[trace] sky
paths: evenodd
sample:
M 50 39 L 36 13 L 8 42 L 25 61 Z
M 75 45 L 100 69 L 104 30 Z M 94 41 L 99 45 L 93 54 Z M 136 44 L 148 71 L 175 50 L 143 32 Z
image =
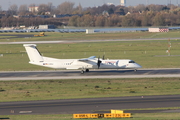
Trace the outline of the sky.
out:
M 79 3 L 83 6 L 81 7 L 89 7 L 100 6 L 104 4 L 105 3 L 112 3 L 116 5 L 119 5 L 120 4 L 120 0 L 0 0 L 0 6 L 1 6 L 3 10 L 8 10 L 9 6 L 15 4 L 19 6 L 24 4 L 28 5 L 33 4 L 46 4 L 50 2 L 54 5 L 52 6 L 56 6 L 66 1 L 72 2 L 76 4 L 75 5 L 76 7 Z M 126 0 L 126 6 L 135 6 L 139 4 L 146 4 L 144 5 L 151 4 L 156 4 L 167 5 L 167 3 L 169 3 L 177 5 L 179 3 L 180 5 L 180 0 Z

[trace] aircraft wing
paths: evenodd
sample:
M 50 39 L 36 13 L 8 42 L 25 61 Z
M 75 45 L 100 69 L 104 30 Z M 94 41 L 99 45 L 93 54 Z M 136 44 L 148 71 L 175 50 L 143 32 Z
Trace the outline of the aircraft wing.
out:
M 93 60 L 97 57 L 96 56 L 92 56 L 88 58 L 79 59 L 78 61 L 85 61 L 83 62 Z

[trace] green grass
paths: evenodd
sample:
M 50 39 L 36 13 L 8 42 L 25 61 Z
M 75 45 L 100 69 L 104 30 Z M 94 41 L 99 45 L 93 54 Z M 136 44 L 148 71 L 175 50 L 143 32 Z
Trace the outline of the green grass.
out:
M 4 36 L 2 35 L 7 35 L 10 33 L 0 33 L 1 36 L 0 37 L 1 42 L 5 42 L 24 41 L 41 41 L 48 40 L 46 41 L 53 40 L 91 40 L 108 39 L 127 39 L 145 37 L 151 36 L 155 33 L 141 32 L 135 32 L 131 33 L 130 32 L 131 36 L 129 36 L 129 33 L 105 33 L 107 34 L 101 33 L 92 34 L 78 33 L 55 33 L 57 32 L 52 33 L 46 32 L 44 37 L 40 37 L 22 38 L 15 38 L 11 36 L 10 37 Z M 17 35 L 25 35 L 23 34 L 31 35 L 35 35 L 39 33 L 12 33 L 10 34 Z
M 88 98 L 107 97 L 111 97 L 132 96 L 137 96 L 158 95 L 166 95 L 179 94 L 180 86 L 180 79 L 178 78 L 145 78 L 143 79 L 88 79 L 72 80 L 51 80 L 29 81 L 1 81 L 0 84 L 0 102 L 9 101 L 19 101 L 40 100 L 62 99 L 83 98 Z
M 122 120 L 179 120 L 180 116 L 180 114 L 178 113 L 144 113 L 140 114 L 142 113 L 136 113 L 138 114 L 134 114 L 133 113 L 132 118 L 121 118 L 119 119 Z M 73 118 L 73 116 L 69 114 L 65 115 L 10 115 L 0 116 L 1 117 L 7 118 L 8 116 L 10 119 L 11 120 L 72 120 Z M 105 118 L 101 118 L 100 120 L 118 120 L 119 118 L 114 118 L 110 119 L 109 117 L 109 119 Z M 73 119 L 76 120 L 88 120 L 86 119 Z M 89 119 L 92 120 L 98 120 L 100 119 Z
M 147 38 L 178 38 L 179 36 L 179 31 L 171 31 L 167 33 L 159 33 L 141 32 L 129 32 L 111 33 L 97 33 L 93 34 L 79 33 L 60 33 L 56 32 L 50 33 L 52 32 L 46 32 L 44 37 L 29 37 L 19 38 L 15 38 L 11 36 L 10 37 L 6 36 L 2 36 L 5 35 L 11 34 L 16 35 L 35 35 L 40 33 L 0 33 L 0 41 L 3 42 L 10 42 L 27 41 L 41 41 L 48 40 L 46 41 L 53 40 L 100 40 L 117 39 L 137 39 L 142 38 L 140 39 Z
M 180 40 L 171 40 L 172 47 L 171 48 L 171 55 L 176 55 L 174 56 L 170 56 L 165 52 L 168 48 L 168 40 L 163 40 L 165 41 L 137 41 L 111 42 L 85 43 L 81 43 L 59 44 L 38 44 L 39 51 L 45 56 L 62 59 L 73 59 L 86 58 L 94 55 L 95 56 L 100 56 L 102 57 L 105 53 L 105 57 L 111 59 L 132 59 L 144 67 L 142 68 L 179 68 L 180 54 Z M 24 48 L 23 45 L 0 45 L 0 54 L 4 54 L 0 58 L 0 71 L 16 71 L 29 70 L 27 71 L 36 70 L 50 70 L 50 68 L 46 68 L 32 65 L 28 64 L 29 60 Z

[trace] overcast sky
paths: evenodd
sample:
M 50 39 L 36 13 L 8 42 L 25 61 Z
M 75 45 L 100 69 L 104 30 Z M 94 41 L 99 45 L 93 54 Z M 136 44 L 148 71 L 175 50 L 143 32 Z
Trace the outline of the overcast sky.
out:
M 34 4 L 38 4 L 36 5 L 44 3 L 46 4 L 50 2 L 52 2 L 54 6 L 56 6 L 62 3 L 63 2 L 67 1 L 72 2 L 74 2 L 76 6 L 80 3 L 82 6 L 83 7 L 87 7 L 100 6 L 104 4 L 105 3 L 115 3 L 113 4 L 118 5 L 120 4 L 120 0 L 0 0 L 0 6 L 1 6 L 3 10 L 7 10 L 11 4 L 12 5 L 15 4 L 19 6 L 19 5 L 28 4 L 26 5 Z M 178 2 L 180 5 L 180 0 L 130 0 L 126 0 L 127 6 L 134 6 L 140 4 L 145 4 L 146 6 L 147 2 L 149 4 L 157 4 L 168 5 L 166 4 L 171 2 L 170 1 L 172 2 L 170 3 L 177 5 Z

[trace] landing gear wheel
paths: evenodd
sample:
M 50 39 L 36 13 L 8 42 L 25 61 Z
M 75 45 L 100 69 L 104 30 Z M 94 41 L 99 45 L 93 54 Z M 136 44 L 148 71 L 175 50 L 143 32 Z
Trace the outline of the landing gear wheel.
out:
M 86 69 L 86 72 L 89 72 L 89 69 Z
M 81 74 L 84 74 L 84 70 L 81 70 Z
M 134 69 L 135 73 L 137 70 L 138 69 Z

